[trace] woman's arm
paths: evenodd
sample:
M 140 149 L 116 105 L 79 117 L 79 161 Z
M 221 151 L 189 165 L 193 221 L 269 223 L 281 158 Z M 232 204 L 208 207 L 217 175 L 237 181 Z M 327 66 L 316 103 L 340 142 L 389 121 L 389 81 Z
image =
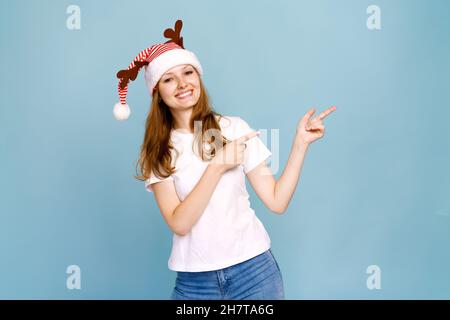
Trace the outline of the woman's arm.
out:
M 321 120 L 337 108 L 331 107 L 323 112 L 313 120 L 310 119 L 315 110 L 314 108 L 310 109 L 304 117 L 299 121 L 289 157 L 286 165 L 280 178 L 276 181 L 271 171 L 264 162 L 246 174 L 253 188 L 258 196 L 266 206 L 273 212 L 280 214 L 284 213 L 287 208 L 298 183 L 300 176 L 305 156 L 310 144 L 324 135 L 325 128 Z
M 174 182 L 171 180 L 154 183 L 152 186 L 156 200 L 164 219 L 172 231 L 178 235 L 183 236 L 187 234 L 200 217 L 205 209 L 224 171 L 217 165 L 210 164 L 206 169 L 196 185 L 184 200 L 180 201 L 175 189 Z
M 247 173 L 247 177 L 256 193 L 265 205 L 274 213 L 281 214 L 286 210 L 298 183 L 305 156 L 308 149 L 309 145 L 295 139 L 294 140 L 290 154 L 284 170 L 278 181 L 276 181 L 271 171 L 267 166 L 265 162 L 262 163 L 254 169 Z
M 216 187 L 220 179 L 224 173 L 242 163 L 245 147 L 244 142 L 259 134 L 256 132 L 251 132 L 227 144 L 223 148 L 219 149 L 214 158 L 210 163 L 195 186 L 182 202 L 176 193 L 174 182 L 170 179 L 152 184 L 154 194 L 161 212 L 166 222 L 172 231 L 178 235 L 183 236 L 190 232 L 191 229 L 202 215 L 209 202 Z

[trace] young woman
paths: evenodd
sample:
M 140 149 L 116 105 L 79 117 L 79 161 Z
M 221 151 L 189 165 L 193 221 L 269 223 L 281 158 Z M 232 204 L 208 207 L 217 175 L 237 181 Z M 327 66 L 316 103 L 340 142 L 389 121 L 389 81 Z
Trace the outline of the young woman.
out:
M 128 81 L 135 79 L 140 68 L 145 66 L 145 77 L 152 99 L 139 161 L 142 175 L 136 177 L 145 182 L 146 189 L 153 193 L 164 220 L 173 233 L 172 251 L 168 263 L 169 269 L 177 272 L 176 283 L 171 295 L 171 299 L 284 299 L 284 287 L 280 268 L 270 248 L 270 239 L 263 225 L 251 207 L 245 181 L 246 176 L 258 196 L 269 210 L 277 214 L 285 212 L 296 187 L 305 155 L 310 144 L 323 136 L 325 130 L 322 120 L 336 108 L 332 106 L 313 119 L 314 108 L 310 109 L 298 123 L 289 158 L 281 177 L 276 181 L 265 161 L 272 154 L 246 122 L 238 116 L 222 116 L 213 110 L 201 77 L 204 72 L 195 54 L 184 49 L 180 33 L 182 24 L 179 19 L 175 25 L 175 30 L 167 29 L 163 35 L 172 39 L 163 44 L 157 44 L 142 51 L 125 70 L 118 72 L 121 103 L 115 106 L 114 113 L 117 119 L 126 119 L 130 112 L 125 100 Z

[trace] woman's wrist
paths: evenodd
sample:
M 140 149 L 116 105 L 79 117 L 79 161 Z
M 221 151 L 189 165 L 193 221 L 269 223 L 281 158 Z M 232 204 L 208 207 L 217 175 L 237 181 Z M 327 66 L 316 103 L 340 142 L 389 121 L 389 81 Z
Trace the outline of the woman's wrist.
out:
M 296 149 L 301 150 L 302 150 L 306 151 L 308 148 L 310 144 L 302 139 L 297 133 L 294 140 L 294 145 Z
M 221 175 L 225 172 L 224 166 L 220 164 L 215 163 L 211 161 L 208 165 L 208 168 L 213 171 Z

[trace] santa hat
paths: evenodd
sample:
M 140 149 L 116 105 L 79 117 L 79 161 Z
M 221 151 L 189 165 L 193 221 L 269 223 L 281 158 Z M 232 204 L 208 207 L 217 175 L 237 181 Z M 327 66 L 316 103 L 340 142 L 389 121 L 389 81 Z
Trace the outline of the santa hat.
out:
M 144 65 L 145 71 L 144 76 L 150 95 L 152 96 L 158 82 L 163 74 L 168 70 L 178 65 L 187 64 L 191 64 L 201 76 L 203 72 L 201 65 L 194 53 L 184 49 L 183 43 L 183 39 L 180 35 L 182 26 L 182 21 L 177 19 L 174 30 L 169 28 L 164 31 L 164 37 L 172 39 L 164 43 L 153 45 L 143 50 L 135 57 L 126 70 L 121 70 L 116 74 L 119 79 L 118 89 L 120 101 L 114 107 L 113 114 L 117 120 L 127 120 L 131 112 L 129 107 L 126 101 L 126 97 L 128 89 L 128 82 L 136 79 L 139 71 Z

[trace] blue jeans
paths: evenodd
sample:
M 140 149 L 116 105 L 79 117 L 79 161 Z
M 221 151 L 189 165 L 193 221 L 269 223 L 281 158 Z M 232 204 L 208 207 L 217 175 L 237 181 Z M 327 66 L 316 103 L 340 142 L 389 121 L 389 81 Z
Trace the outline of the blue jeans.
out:
M 176 284 L 171 295 L 171 300 L 218 300 L 222 299 L 231 300 L 242 300 L 246 299 L 259 300 L 279 300 L 284 299 L 284 290 L 283 281 L 280 269 L 277 262 L 270 249 L 265 252 L 248 260 L 223 269 L 211 271 L 197 272 L 177 272 Z

